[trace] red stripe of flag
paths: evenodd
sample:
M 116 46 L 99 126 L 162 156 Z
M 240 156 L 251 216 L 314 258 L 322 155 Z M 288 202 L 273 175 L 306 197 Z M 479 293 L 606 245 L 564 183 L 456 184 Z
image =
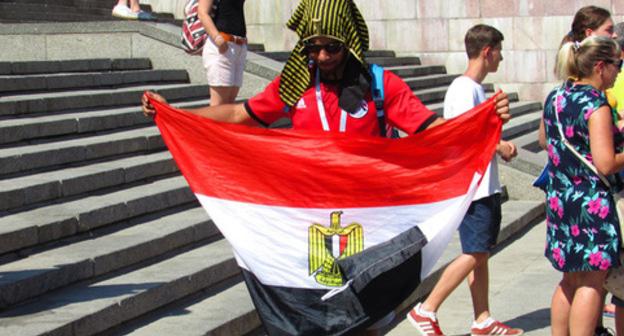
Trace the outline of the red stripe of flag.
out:
M 495 113 L 495 102 L 491 99 L 466 113 L 441 125 L 412 136 L 400 139 L 346 135 L 341 133 L 293 130 L 276 130 L 217 122 L 181 111 L 152 100 L 157 112 L 155 120 L 168 147 L 194 192 L 217 198 L 268 205 L 315 208 L 344 208 L 420 204 L 444 200 L 465 194 L 476 171 L 483 173 L 493 155 L 501 134 L 501 122 Z

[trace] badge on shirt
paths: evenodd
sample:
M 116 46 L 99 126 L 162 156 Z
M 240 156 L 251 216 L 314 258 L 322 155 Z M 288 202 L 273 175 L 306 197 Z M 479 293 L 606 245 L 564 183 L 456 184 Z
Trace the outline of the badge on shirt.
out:
M 362 100 L 360 105 L 360 109 L 354 112 L 349 114 L 352 118 L 356 118 L 357 119 L 364 117 L 368 112 L 368 103 L 364 100 Z
M 296 107 L 298 109 L 303 109 L 307 108 L 307 107 L 303 98 L 299 98 L 301 99 L 297 102 Z

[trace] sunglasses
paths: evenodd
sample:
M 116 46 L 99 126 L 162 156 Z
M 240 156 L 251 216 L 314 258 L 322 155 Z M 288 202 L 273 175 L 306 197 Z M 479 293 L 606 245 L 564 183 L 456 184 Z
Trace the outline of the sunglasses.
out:
M 606 60 L 605 63 L 614 64 L 618 69 L 622 70 L 623 65 L 624 61 L 623 59 L 619 59 L 617 60 Z
M 308 42 L 304 44 L 304 51 L 308 53 L 318 53 L 322 50 L 325 50 L 327 53 L 334 54 L 341 52 L 344 48 L 345 47 L 343 43 L 338 42 L 334 42 L 322 45 L 310 43 L 311 42 Z

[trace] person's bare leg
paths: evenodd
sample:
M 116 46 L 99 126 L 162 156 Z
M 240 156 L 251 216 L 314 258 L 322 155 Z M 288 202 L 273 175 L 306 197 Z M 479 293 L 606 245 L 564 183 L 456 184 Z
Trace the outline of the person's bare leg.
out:
M 476 265 L 473 271 L 468 276 L 468 283 L 472 299 L 474 315 L 474 319 L 479 323 L 484 321 L 490 316 L 489 305 L 489 270 L 488 265 L 489 253 L 474 253 L 473 255 L 476 261 Z
M 569 320 L 570 336 L 576 336 L 593 335 L 601 308 L 604 303 L 603 296 L 603 285 L 606 275 L 606 271 L 594 271 L 590 272 L 575 272 L 573 277 L 576 289 L 574 295 L 569 315 Z
M 135 13 L 140 11 L 140 7 L 139 0 L 130 0 L 130 9 Z
M 574 289 L 575 289 L 569 279 L 568 273 L 563 273 L 562 279 L 556 288 L 551 300 L 551 336 L 569 336 L 569 318 L 570 310 L 574 294 Z
M 468 275 L 475 267 L 477 260 L 474 255 L 468 254 L 462 254 L 449 264 L 443 272 L 440 278 L 427 298 L 422 304 L 422 308 L 427 311 L 436 312 L 446 299 Z

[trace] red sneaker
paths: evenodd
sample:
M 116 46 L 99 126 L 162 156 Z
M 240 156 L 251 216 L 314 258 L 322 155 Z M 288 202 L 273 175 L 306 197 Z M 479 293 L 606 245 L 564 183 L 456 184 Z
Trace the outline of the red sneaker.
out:
M 495 321 L 487 327 L 483 328 L 471 328 L 471 336 L 483 336 L 506 335 L 510 335 L 514 336 L 518 335 L 522 335 L 524 331 L 518 328 L 513 328 L 504 324 L 499 321 Z
M 444 336 L 443 332 L 442 332 L 436 319 L 432 319 L 426 316 L 420 315 L 417 310 L 421 305 L 419 302 L 415 307 L 411 309 L 407 315 L 407 318 L 414 327 L 419 331 L 422 336 Z

